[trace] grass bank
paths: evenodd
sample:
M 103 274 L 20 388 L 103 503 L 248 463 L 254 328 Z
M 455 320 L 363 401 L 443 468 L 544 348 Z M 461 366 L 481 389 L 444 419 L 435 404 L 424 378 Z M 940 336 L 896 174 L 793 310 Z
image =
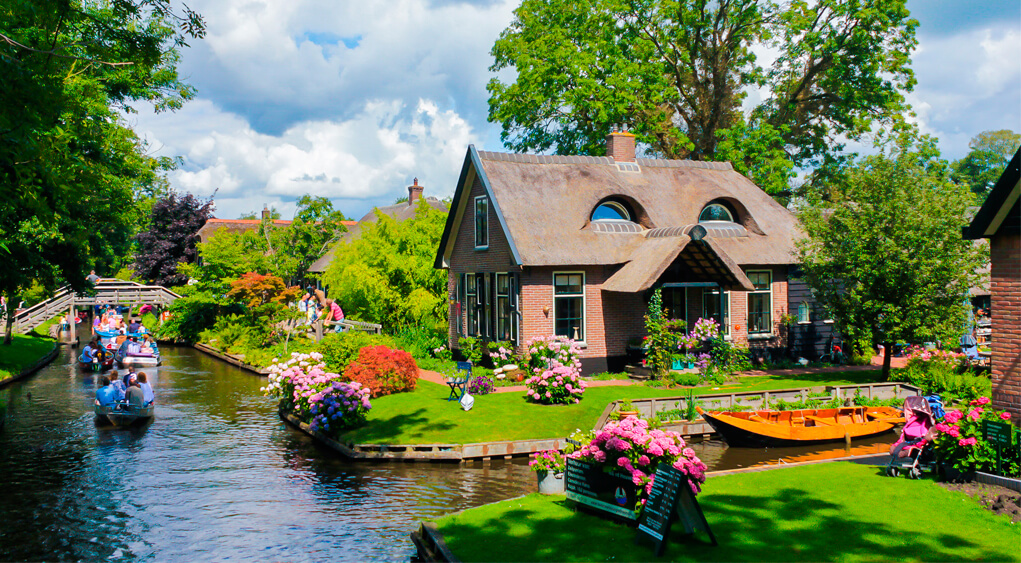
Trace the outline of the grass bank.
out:
M 831 463 L 710 478 L 698 500 L 720 544 L 714 548 L 701 538 L 685 538 L 676 524 L 664 556 L 658 560 L 650 547 L 633 543 L 637 531 L 575 510 L 563 496 L 545 497 L 537 494 L 472 509 L 439 519 L 436 524 L 454 554 L 463 561 L 898 561 L 1021 560 L 1021 530 L 1006 517 L 992 514 L 963 494 L 949 491 L 928 480 L 893 479 L 882 475 L 882 468 L 848 463 Z
M 684 389 L 661 389 L 642 385 L 594 387 L 587 388 L 579 404 L 553 406 L 530 403 L 524 399 L 524 393 L 499 393 L 476 396 L 473 410 L 465 412 L 454 402 L 446 400 L 449 395 L 448 387 L 420 379 L 414 391 L 373 399 L 366 425 L 342 436 L 341 441 L 390 444 L 465 443 L 566 437 L 577 429 L 591 429 L 607 405 L 614 400 L 677 396 L 684 396 Z M 878 380 L 878 372 L 842 372 L 781 377 L 746 377 L 731 385 L 696 388 L 696 393 L 703 394 L 766 390 L 831 385 L 846 385 L 867 383 Z M 870 380 L 866 374 L 874 374 Z
M 56 343 L 52 339 L 26 335 L 15 334 L 11 346 L 0 345 L 0 382 L 18 375 L 26 368 L 35 363 L 52 351 Z

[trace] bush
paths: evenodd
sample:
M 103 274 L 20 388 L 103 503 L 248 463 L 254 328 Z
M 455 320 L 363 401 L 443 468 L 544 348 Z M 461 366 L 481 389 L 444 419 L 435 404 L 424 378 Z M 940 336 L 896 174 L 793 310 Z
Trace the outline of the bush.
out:
M 528 368 L 535 374 L 539 374 L 557 366 L 564 366 L 571 367 L 580 372 L 581 365 L 580 358 L 581 349 L 574 340 L 561 336 L 536 337 L 526 343 L 526 347 L 528 355 Z
M 394 334 L 394 340 L 397 347 L 406 351 L 412 355 L 416 359 L 430 357 L 436 349 L 444 345 L 445 341 L 433 331 L 420 326 L 402 328 Z
M 989 406 L 990 400 L 986 397 L 980 397 L 968 403 L 967 414 L 961 410 L 948 410 L 943 420 L 935 426 L 934 448 L 939 460 L 963 472 L 976 471 L 996 472 L 996 451 L 994 446 L 983 437 L 983 421 L 994 421 L 1001 422 L 1010 420 L 1010 414 L 994 410 Z M 1002 460 L 1002 474 L 1008 477 L 1018 477 L 1021 473 L 1021 451 L 1016 448 L 1010 448 L 1001 452 Z
M 493 381 L 489 377 L 482 375 L 477 375 L 470 379 L 467 385 L 467 392 L 471 395 L 484 395 L 494 392 L 495 388 Z
M 470 362 L 475 366 L 481 365 L 481 361 L 485 353 L 485 343 L 480 339 L 473 337 L 463 337 L 458 339 L 458 344 L 461 354 L 464 356 L 465 360 Z
M 586 386 L 585 382 L 580 376 L 578 368 L 573 366 L 556 365 L 550 369 L 541 372 L 528 378 L 525 382 L 528 388 L 526 392 L 526 399 L 544 404 L 570 404 L 579 402 Z
M 403 350 L 396 350 L 380 345 L 366 347 L 360 350 L 357 359 L 348 366 L 345 375 L 349 380 L 360 383 L 370 389 L 373 397 L 378 397 L 395 393 L 413 390 L 417 382 L 418 369 L 412 356 Z
M 687 386 L 693 386 L 698 385 L 700 379 L 698 374 L 694 373 L 685 373 L 675 372 L 672 376 L 673 382 L 678 385 Z
M 202 332 L 214 326 L 219 315 L 244 313 L 241 306 L 236 304 L 222 305 L 220 300 L 217 296 L 207 292 L 195 292 L 189 295 L 176 300 L 169 309 L 171 316 L 169 320 L 161 325 L 154 334 L 158 339 L 189 343 L 194 343 L 199 341 Z
M 322 390 L 308 397 L 311 419 L 309 423 L 312 432 L 319 431 L 331 436 L 335 437 L 343 430 L 364 424 L 368 411 L 372 408 L 369 399 L 370 391 L 357 382 L 348 382 L 334 381 Z
M 991 383 L 989 378 L 976 374 L 963 364 L 963 355 L 956 353 L 936 350 L 932 351 L 913 349 L 909 354 L 907 366 L 900 370 L 895 371 L 895 378 L 903 380 L 919 388 L 924 395 L 939 394 L 947 405 L 955 399 L 964 400 L 972 400 L 991 394 Z
M 387 336 L 358 331 L 351 330 L 341 333 L 328 333 L 316 346 L 316 350 L 322 355 L 323 361 L 328 370 L 344 374 L 348 365 L 357 358 L 361 349 L 370 346 L 386 346 L 391 348 L 396 347 L 393 339 Z

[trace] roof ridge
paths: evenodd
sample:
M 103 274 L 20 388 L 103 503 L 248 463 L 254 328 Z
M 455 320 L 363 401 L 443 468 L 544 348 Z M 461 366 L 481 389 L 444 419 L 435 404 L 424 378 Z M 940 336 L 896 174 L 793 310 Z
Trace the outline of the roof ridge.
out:
M 478 150 L 479 157 L 485 160 L 522 163 L 529 164 L 598 164 L 613 165 L 617 162 L 613 158 L 606 156 L 556 155 L 541 155 L 521 153 L 512 153 Z M 726 171 L 734 170 L 731 162 L 704 161 L 673 159 L 661 159 L 637 158 L 635 162 L 640 166 L 670 168 L 691 168 Z
M 694 168 L 715 170 L 728 171 L 733 170 L 733 166 L 730 162 L 720 161 L 704 161 L 673 159 L 659 159 L 637 158 L 636 161 L 640 166 L 651 167 L 678 168 Z

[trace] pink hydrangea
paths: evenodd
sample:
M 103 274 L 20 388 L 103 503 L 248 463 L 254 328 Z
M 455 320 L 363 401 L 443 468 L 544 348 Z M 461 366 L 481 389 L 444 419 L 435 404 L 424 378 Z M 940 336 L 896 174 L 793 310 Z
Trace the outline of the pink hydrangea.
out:
M 1003 412 L 1002 414 L 1001 412 L 1000 418 L 1003 420 L 1010 420 L 1011 416 L 1012 415 L 1008 412 Z

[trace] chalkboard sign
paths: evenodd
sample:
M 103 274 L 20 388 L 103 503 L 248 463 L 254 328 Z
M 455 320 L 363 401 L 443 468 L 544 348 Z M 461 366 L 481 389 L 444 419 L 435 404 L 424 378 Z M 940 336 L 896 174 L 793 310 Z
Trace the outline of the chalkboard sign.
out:
M 583 461 L 568 458 L 565 473 L 565 486 L 567 498 L 596 511 L 611 515 L 617 519 L 632 523 L 636 520 L 634 508 L 639 497 L 638 487 L 633 484 L 631 474 L 619 468 L 607 473 L 602 466 Z
M 639 538 L 646 537 L 652 540 L 656 545 L 656 556 L 661 556 L 666 544 L 672 522 L 676 519 L 681 522 L 687 535 L 702 531 L 707 533 L 713 545 L 718 544 L 690 487 L 688 475 L 667 464 L 657 469 L 651 491 L 638 520 L 638 528 Z

